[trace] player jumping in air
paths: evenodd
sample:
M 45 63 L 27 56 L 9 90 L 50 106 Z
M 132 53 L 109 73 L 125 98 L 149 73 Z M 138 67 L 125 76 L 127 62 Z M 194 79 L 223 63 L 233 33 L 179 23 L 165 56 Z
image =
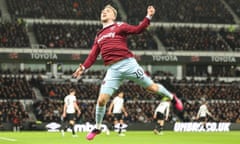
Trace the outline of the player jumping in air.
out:
M 83 64 L 80 64 L 76 71 L 73 74 L 74 77 L 80 77 L 83 72 L 94 64 L 98 55 L 101 54 L 104 63 L 108 68 L 106 75 L 101 85 L 100 91 L 97 102 L 95 114 L 96 128 L 89 133 L 86 138 L 91 141 L 95 136 L 101 133 L 101 126 L 106 109 L 106 104 L 112 95 L 119 87 L 121 82 L 125 79 L 131 80 L 135 82 L 150 91 L 169 98 L 173 102 L 176 109 L 180 111 L 183 110 L 182 102 L 178 99 L 176 95 L 168 91 L 163 85 L 159 84 L 153 82 L 150 77 L 145 74 L 143 69 L 137 62 L 134 57 L 133 53 L 128 49 L 127 42 L 127 36 L 131 34 L 138 34 L 144 31 L 149 25 L 151 19 L 155 13 L 155 8 L 152 6 L 148 6 L 147 11 L 147 15 L 142 21 L 139 25 L 134 26 L 126 23 L 119 23 L 115 22 L 117 16 L 117 12 L 115 8 L 108 4 L 101 12 L 101 22 L 103 27 L 97 34 L 95 38 L 94 43 L 90 52 L 87 58 Z

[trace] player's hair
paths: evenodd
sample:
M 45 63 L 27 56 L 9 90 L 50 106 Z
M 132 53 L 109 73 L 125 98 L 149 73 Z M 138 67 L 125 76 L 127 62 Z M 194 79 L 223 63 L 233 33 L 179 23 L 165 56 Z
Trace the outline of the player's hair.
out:
M 117 94 L 119 95 L 123 95 L 124 97 L 124 91 L 123 93 L 122 91 Z
M 115 16 L 116 19 L 117 15 L 117 10 L 111 5 L 109 4 L 105 6 L 104 9 L 106 8 L 110 8 L 113 12 Z
M 76 92 L 77 91 L 73 88 L 70 88 L 69 92 L 72 93 L 72 92 Z

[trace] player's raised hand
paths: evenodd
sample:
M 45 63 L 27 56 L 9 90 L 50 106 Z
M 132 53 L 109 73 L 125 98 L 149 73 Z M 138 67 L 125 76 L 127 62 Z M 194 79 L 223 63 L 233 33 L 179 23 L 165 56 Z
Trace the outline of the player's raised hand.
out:
M 84 68 L 82 64 L 79 65 L 79 66 L 73 74 L 73 77 L 78 78 L 81 76 L 84 71 Z
M 149 7 L 148 5 L 147 11 L 147 15 L 151 16 L 152 17 L 155 13 L 155 9 L 151 4 Z

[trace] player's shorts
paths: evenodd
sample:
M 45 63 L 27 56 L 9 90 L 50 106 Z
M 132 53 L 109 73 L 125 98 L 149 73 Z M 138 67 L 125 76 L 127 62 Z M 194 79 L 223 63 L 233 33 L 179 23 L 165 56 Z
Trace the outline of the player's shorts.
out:
M 117 120 L 118 121 L 123 119 L 123 114 L 121 113 L 114 113 L 114 120 Z
M 135 59 L 136 58 L 127 58 L 110 65 L 109 67 L 106 74 L 101 86 L 100 93 L 101 94 L 108 94 L 111 96 L 119 87 L 122 81 L 125 79 L 131 80 L 135 82 L 141 86 L 145 88 L 153 84 L 153 83 L 152 79 L 148 76 L 146 74 L 141 66 L 139 65 Z
M 157 112 L 156 118 L 158 119 L 156 120 L 164 120 L 165 119 L 165 115 L 162 113 L 161 112 Z
M 207 117 L 199 117 L 198 121 L 200 122 L 204 122 L 207 121 Z
M 71 120 L 75 121 L 76 120 L 76 116 L 73 112 L 73 114 L 67 114 L 66 116 L 66 120 L 69 121 Z

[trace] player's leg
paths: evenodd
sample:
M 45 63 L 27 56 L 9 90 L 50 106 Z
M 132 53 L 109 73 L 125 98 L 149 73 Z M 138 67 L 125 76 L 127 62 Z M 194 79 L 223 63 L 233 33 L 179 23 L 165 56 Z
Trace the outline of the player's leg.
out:
M 101 95 L 101 92 L 98 98 L 95 112 L 95 114 L 96 128 L 95 128 L 89 133 L 88 133 L 86 138 L 89 140 L 95 139 L 94 138 L 95 136 L 101 133 L 101 125 L 105 114 L 106 108 L 106 103 L 108 102 L 110 95 L 102 93 Z
M 203 118 L 203 127 L 206 131 L 207 129 L 207 125 L 206 127 L 207 121 L 207 116 Z
M 162 117 L 164 117 L 162 113 L 158 112 L 157 111 L 156 122 L 154 132 L 154 133 L 159 135 L 159 133 L 160 135 L 163 129 L 163 123 L 162 123 L 164 118 Z
M 109 68 L 105 77 L 103 81 L 100 89 L 100 93 L 98 98 L 95 112 L 96 128 L 89 133 L 86 138 L 89 140 L 93 140 L 96 135 L 101 133 L 101 126 L 105 113 L 106 109 L 106 105 L 109 100 L 110 96 L 112 96 L 112 95 L 119 86 L 121 81 L 120 75 L 121 75 L 118 71 L 113 69 Z
M 63 137 L 65 134 L 65 124 L 64 117 L 61 116 L 60 118 L 61 122 L 61 123 L 60 131 Z
M 181 101 L 179 100 L 175 94 L 173 94 L 166 89 L 163 85 L 156 83 L 154 83 L 150 77 L 146 75 L 144 71 L 141 66 L 137 63 L 135 59 L 129 59 L 128 65 L 125 67 L 129 67 L 128 68 L 126 71 L 126 73 L 127 73 L 125 77 L 129 79 L 134 81 L 148 90 L 154 93 L 156 93 L 162 96 L 164 96 L 171 100 L 174 104 L 177 110 L 181 111 L 182 109 L 183 111 L 183 106 Z
M 114 116 L 113 120 L 114 118 L 113 127 L 114 132 L 118 123 L 119 123 L 117 115 L 119 114 L 115 113 L 113 114 Z
M 148 90 L 154 93 L 156 93 L 160 95 L 165 96 L 172 101 L 172 102 L 177 110 L 182 111 L 183 109 L 183 105 L 181 101 L 176 95 L 177 94 L 174 94 L 168 91 L 163 85 L 155 83 L 153 83 L 149 85 L 145 88 Z
M 121 116 L 121 119 L 119 121 L 119 131 L 118 132 L 119 136 L 124 136 L 126 135 L 122 132 L 123 128 L 124 121 L 123 120 Z
M 72 131 L 72 135 L 75 136 L 76 134 L 74 129 L 75 121 L 74 120 L 70 120 L 69 123 L 70 128 Z
M 159 132 L 160 135 L 164 133 L 163 132 L 164 121 L 165 120 L 161 119 L 158 121 L 159 125 L 159 130 L 158 128 Z

